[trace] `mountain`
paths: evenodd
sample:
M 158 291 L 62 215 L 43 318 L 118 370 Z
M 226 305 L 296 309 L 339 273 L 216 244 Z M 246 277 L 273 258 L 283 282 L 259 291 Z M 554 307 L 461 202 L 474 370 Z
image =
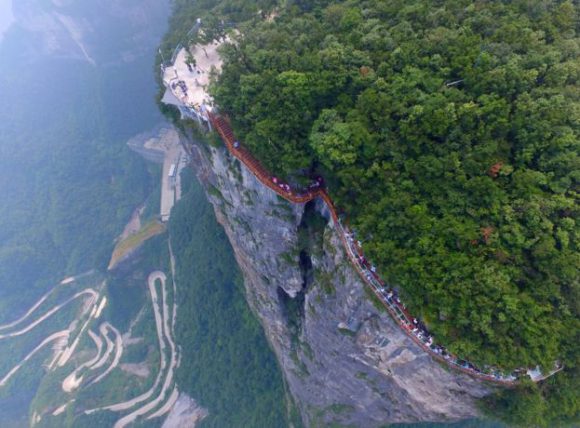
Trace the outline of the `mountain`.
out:
M 357 288 L 341 270 L 343 262 L 326 263 L 339 249 L 322 240 L 334 230 L 344 243 L 353 236 L 342 233 L 336 211 L 359 243 L 346 250 L 355 268 L 372 277 L 377 273 L 386 288 L 405 303 L 398 308 L 407 317 L 402 326 L 427 341 L 430 355 L 438 351 L 470 359 L 454 361 L 465 371 L 511 373 L 519 388 L 481 391 L 483 407 L 513 423 L 547 425 L 578 420 L 578 287 L 577 206 L 578 127 L 577 6 L 568 1 L 532 5 L 527 2 L 492 3 L 403 1 L 336 1 L 294 2 L 226 0 L 193 4 L 180 1 L 164 44 L 165 53 L 181 42 L 193 57 L 189 69 L 179 68 L 183 95 L 169 73 L 165 83 L 179 98 L 196 100 L 201 84 L 187 73 L 205 73 L 214 53 L 196 56 L 200 45 L 215 50 L 215 39 L 227 42 L 219 50 L 223 58 L 208 87 L 221 121 L 229 119 L 232 129 L 219 130 L 233 156 L 244 159 L 243 165 L 210 151 L 210 165 L 202 169 L 199 179 L 209 179 L 207 190 L 228 233 L 246 277 L 247 291 L 277 353 L 306 421 L 314 424 L 321 415 L 324 423 L 377 423 L 399 411 L 400 400 L 385 403 L 386 414 L 371 422 L 357 409 L 369 407 L 364 393 L 353 393 L 341 403 L 340 394 L 358 383 L 341 370 L 338 331 L 346 329 L 362 347 L 361 334 L 388 348 L 397 335 L 390 332 L 383 338 L 379 328 L 366 336 L 363 320 L 347 310 L 351 295 L 336 291 L 346 281 L 348 292 L 357 295 Z M 409 400 L 421 400 L 427 412 L 432 390 L 454 391 L 455 382 L 430 381 L 425 392 L 409 384 Z M 180 105 L 180 115 L 202 120 L 207 109 Z M 336 311 L 325 310 L 320 288 L 337 297 Z M 370 364 L 376 370 L 398 360 L 399 351 Z M 323 381 L 315 363 L 334 358 Z M 313 178 L 323 176 L 327 193 L 312 191 Z M 327 396 L 339 403 L 336 416 L 323 404 Z M 403 417 L 444 419 L 448 416 L 407 413 Z M 325 225 L 331 198 L 336 205 L 332 221 Z M 331 319 L 336 331 L 317 325 Z M 475 407 L 473 390 L 463 397 Z M 400 385 L 413 377 L 407 374 L 396 379 Z M 540 383 L 539 371 L 553 376 Z M 309 185 L 309 195 L 301 194 L 300 188 Z M 220 145 L 211 133 L 208 144 Z M 175 119 L 179 112 L 164 108 Z M 191 24 L 202 22 L 199 33 Z M 259 177 L 260 187 L 249 172 Z

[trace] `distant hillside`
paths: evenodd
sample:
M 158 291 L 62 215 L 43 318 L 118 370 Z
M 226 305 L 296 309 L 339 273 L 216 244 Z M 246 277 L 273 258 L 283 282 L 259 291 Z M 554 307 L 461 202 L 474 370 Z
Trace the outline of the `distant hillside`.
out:
M 153 182 L 146 165 L 126 147 L 126 139 L 154 124 L 161 118 L 152 99 L 155 92 L 151 56 L 156 50 L 155 37 L 159 38 L 165 27 L 165 15 L 158 13 L 141 22 L 142 30 L 151 34 L 148 44 L 140 45 L 141 40 L 130 41 L 136 48 L 134 61 L 109 67 L 96 67 L 65 55 L 47 55 L 27 49 L 38 37 L 50 39 L 50 34 L 26 30 L 22 23 L 24 7 L 29 18 L 46 14 L 47 1 L 41 5 L 28 1 L 14 2 L 17 24 L 12 26 L 0 44 L 0 91 L 2 98 L 0 105 L 0 204 L 0 321 L 10 318 L 13 308 L 26 307 L 50 286 L 66 275 L 75 274 L 94 268 L 106 268 L 116 238 L 136 206 L 143 203 Z M 120 58 L 115 44 L 103 42 L 100 46 L 105 58 Z M 75 4 L 75 16 L 89 19 L 96 2 L 85 4 L 86 10 Z M 123 14 L 117 3 L 111 2 L 110 15 Z M 110 26 L 119 28 L 119 18 L 111 17 Z M 101 22 L 97 35 L 106 32 L 106 23 Z M 49 3 L 51 12 L 59 8 Z

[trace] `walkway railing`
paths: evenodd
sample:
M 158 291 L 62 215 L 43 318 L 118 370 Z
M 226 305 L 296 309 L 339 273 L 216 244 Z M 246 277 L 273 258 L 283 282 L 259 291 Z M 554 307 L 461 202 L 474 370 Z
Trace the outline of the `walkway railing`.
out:
M 230 153 L 246 166 L 256 177 L 263 184 L 285 199 L 293 203 L 306 203 L 319 197 L 326 204 L 348 257 L 365 284 L 369 287 L 395 321 L 411 339 L 433 358 L 452 368 L 476 378 L 508 386 L 515 385 L 518 381 L 518 375 L 524 373 L 525 369 L 519 369 L 510 374 L 504 374 L 499 369 L 492 367 L 481 369 L 470 363 L 448 352 L 443 346 L 434 344 L 432 336 L 421 322 L 410 315 L 394 289 L 385 287 L 384 283 L 377 274 L 375 268 L 368 263 L 363 254 L 360 244 L 356 240 L 353 233 L 341 222 L 331 198 L 323 187 L 321 180 L 315 181 L 305 190 L 295 190 L 288 184 L 270 174 L 235 137 L 229 122 L 222 116 L 212 113 L 208 113 L 210 122 L 218 132 Z M 536 381 L 542 380 L 561 369 L 560 367 L 545 376 L 534 379 Z

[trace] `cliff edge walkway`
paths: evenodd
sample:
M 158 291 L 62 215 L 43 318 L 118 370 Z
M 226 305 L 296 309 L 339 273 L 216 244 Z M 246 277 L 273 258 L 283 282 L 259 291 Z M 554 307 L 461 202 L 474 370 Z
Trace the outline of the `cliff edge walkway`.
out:
M 224 142 L 229 152 L 249 169 L 261 183 L 289 202 L 302 204 L 319 198 L 326 204 L 348 257 L 363 281 L 372 291 L 395 321 L 411 339 L 434 359 L 454 369 L 479 379 L 507 386 L 512 386 L 518 383 L 518 376 L 526 374 L 535 382 L 545 379 L 561 369 L 560 367 L 544 376 L 539 370 L 519 369 L 508 375 L 493 367 L 479 368 L 473 364 L 450 353 L 443 346 L 434 344 L 432 336 L 421 321 L 410 315 L 394 289 L 387 287 L 382 279 L 378 275 L 375 268 L 365 258 L 359 243 L 354 237 L 354 233 L 341 222 L 336 209 L 321 180 L 316 180 L 304 190 L 293 189 L 290 185 L 270 174 L 250 152 L 247 148 L 236 139 L 228 120 L 219 114 L 208 113 L 209 120 Z

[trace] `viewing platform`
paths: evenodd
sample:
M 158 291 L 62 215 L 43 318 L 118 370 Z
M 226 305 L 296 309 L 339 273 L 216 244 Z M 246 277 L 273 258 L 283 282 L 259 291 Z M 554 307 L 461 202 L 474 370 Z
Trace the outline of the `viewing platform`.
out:
M 212 111 L 213 102 L 208 92 L 208 87 L 212 73 L 217 73 L 221 72 L 222 61 L 217 49 L 228 40 L 217 41 L 204 45 L 197 45 L 187 48 L 180 45 L 176 50 L 171 65 L 162 64 L 162 75 L 163 83 L 166 89 L 161 101 L 166 104 L 176 106 L 180 111 L 182 118 L 190 118 L 211 126 L 208 119 L 207 113 Z

